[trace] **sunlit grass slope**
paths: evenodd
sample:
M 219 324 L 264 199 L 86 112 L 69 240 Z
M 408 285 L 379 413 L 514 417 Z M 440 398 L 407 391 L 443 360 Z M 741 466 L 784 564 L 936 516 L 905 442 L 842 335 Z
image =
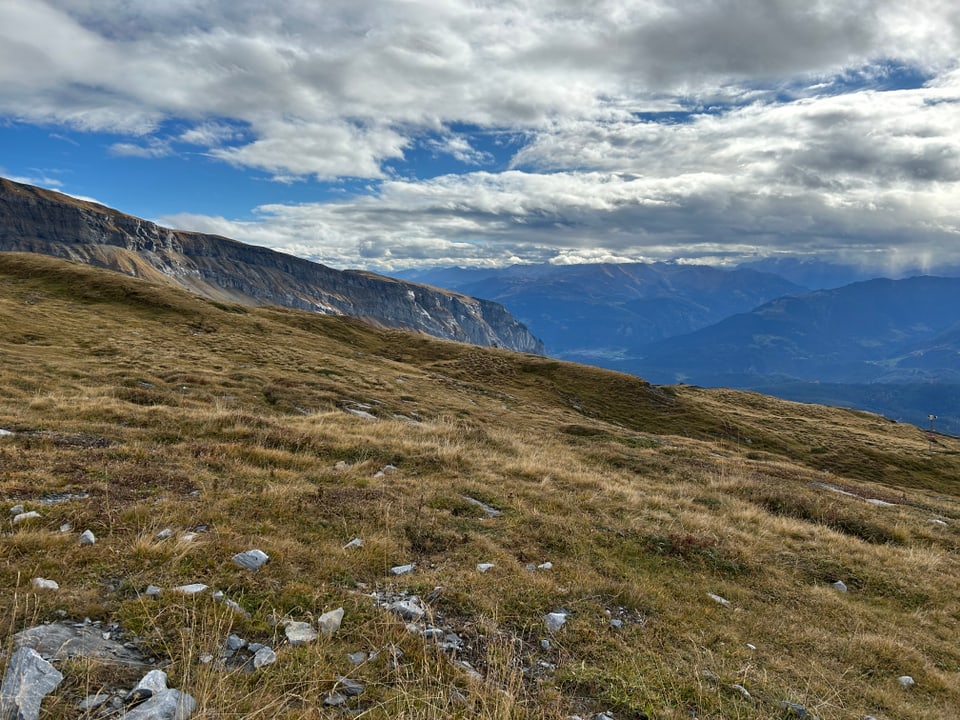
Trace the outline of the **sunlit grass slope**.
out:
M 119 623 L 166 667 L 173 685 L 195 696 L 202 718 L 554 718 L 608 711 L 616 718 L 790 718 L 790 702 L 821 718 L 955 719 L 960 701 L 960 443 L 870 415 L 729 391 L 650 386 L 638 378 L 540 358 L 376 329 L 356 321 L 284 310 L 224 305 L 104 271 L 38 256 L 2 254 L 0 258 L 0 428 L 14 433 L 0 438 L 0 639 L 39 621 L 95 619 Z M 465 640 L 461 654 L 481 675 L 470 675 L 369 597 L 386 589 L 428 597 L 429 612 Z M 76 702 L 102 687 L 129 687 L 134 680 L 104 666 L 77 663 L 44 706 L 44 718 L 77 717 Z M 211 663 L 231 631 L 277 649 L 277 663 L 252 673 Z M 336 606 L 346 609 L 340 633 L 297 648 L 284 644 L 283 619 L 311 621 Z M 143 596 L 148 584 L 166 588 L 200 581 L 236 600 L 249 618 L 209 597 Z M 367 686 L 345 709 L 324 708 L 323 699 L 345 674 Z M 258 573 L 239 568 L 230 557 L 260 547 L 271 559 Z M 5 511 L 16 503 L 41 513 L 41 519 L 15 525 Z M 565 626 L 551 635 L 542 617 L 560 609 L 569 614 Z M 30 585 L 34 576 L 55 579 L 59 592 L 37 592 Z M 346 656 L 359 650 L 381 654 L 357 667 Z M 76 536 L 89 527 L 99 542 L 82 547 Z M 392 577 L 390 567 L 415 562 L 412 574 Z M 503 511 L 492 518 L 474 500 Z M 908 690 L 897 681 L 905 674 L 917 682 Z M 355 536 L 363 547 L 342 549 Z

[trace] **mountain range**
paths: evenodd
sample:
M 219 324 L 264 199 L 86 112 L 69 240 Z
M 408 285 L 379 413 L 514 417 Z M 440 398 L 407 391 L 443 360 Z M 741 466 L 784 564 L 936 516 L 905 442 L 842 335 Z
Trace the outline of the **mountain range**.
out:
M 0 251 L 36 252 L 87 263 L 166 284 L 174 284 L 215 300 L 250 305 L 273 304 L 328 314 L 357 316 L 387 327 L 411 329 L 441 338 L 542 354 L 543 345 L 499 304 L 360 271 L 341 271 L 262 247 L 247 245 L 224 237 L 169 229 L 92 202 L 0 178 Z
M 828 289 L 803 287 L 797 280 L 830 285 L 864 275 L 857 268 L 820 262 L 780 260 L 729 269 L 662 263 L 650 264 L 551 266 L 517 266 L 498 270 L 445 268 L 405 272 L 400 276 L 452 288 L 501 302 L 544 341 L 549 355 L 636 374 L 654 383 L 678 383 L 754 390 L 793 400 L 853 407 L 924 426 L 932 413 L 940 430 L 960 435 L 960 279 L 953 277 L 872 278 Z M 758 269 L 766 267 L 783 269 L 792 279 Z

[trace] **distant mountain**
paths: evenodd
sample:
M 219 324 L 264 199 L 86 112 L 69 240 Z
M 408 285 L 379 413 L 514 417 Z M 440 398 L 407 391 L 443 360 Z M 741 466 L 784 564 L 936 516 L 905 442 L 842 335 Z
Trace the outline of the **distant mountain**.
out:
M 91 264 L 159 282 L 178 285 L 213 299 L 252 305 L 272 304 L 324 313 L 360 317 L 382 326 L 415 330 L 441 338 L 542 354 L 544 346 L 500 304 L 466 295 L 358 271 L 339 271 L 313 262 L 217 236 L 168 229 L 97 204 L 0 178 L 0 250 L 41 253 Z
M 813 290 L 838 288 L 853 283 L 883 277 L 894 279 L 902 279 L 915 276 L 932 275 L 940 277 L 960 277 L 960 265 L 938 265 L 933 269 L 916 265 L 893 268 L 888 268 L 881 272 L 856 265 L 793 257 L 772 257 L 740 264 L 739 268 L 772 273 Z
M 922 425 L 928 413 L 942 415 L 955 432 L 960 426 L 960 278 L 917 277 L 901 280 L 876 279 L 839 288 L 777 299 L 748 313 L 739 314 L 707 328 L 652 345 L 640 360 L 621 363 L 620 368 L 659 383 L 685 382 L 698 385 L 753 389 L 791 399 L 859 407 Z
M 592 264 L 565 266 L 529 265 L 495 269 L 448 268 L 408 271 L 397 276 L 446 287 L 502 303 L 541 338 L 551 356 L 602 365 L 634 357 L 650 343 L 711 325 L 732 314 L 744 312 L 781 295 L 802 292 L 806 289 L 772 274 L 745 269 L 727 270 L 704 266 L 635 263 L 631 264 Z

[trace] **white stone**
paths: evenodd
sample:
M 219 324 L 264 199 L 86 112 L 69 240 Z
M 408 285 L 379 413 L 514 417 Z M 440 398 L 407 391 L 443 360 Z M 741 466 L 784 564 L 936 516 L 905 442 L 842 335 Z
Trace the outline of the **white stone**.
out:
M 323 613 L 318 620 L 318 626 L 324 637 L 331 637 L 336 634 L 339 630 L 345 613 L 344 609 L 342 607 Z
M 158 598 L 163 590 L 159 587 L 151 584 L 149 584 L 145 590 L 144 593 L 147 597 Z
M 87 529 L 80 536 L 79 540 L 81 545 L 92 545 L 96 543 L 97 539 L 94 534 L 91 530 Z
M 708 597 L 718 604 L 725 606 L 729 606 L 730 602 L 726 599 L 720 596 L 713 593 L 708 593 Z
M 915 680 L 909 675 L 905 675 L 897 678 L 898 681 L 903 687 L 908 689 L 912 687 L 916 684 Z
M 356 537 L 342 547 L 343 550 L 346 550 L 363 547 L 364 542 L 360 537 Z
M 733 690 L 740 693 L 745 699 L 751 699 L 751 695 L 744 686 L 739 684 L 735 684 L 731 686 L 732 691 Z
M 481 563 L 477 564 L 476 568 L 479 572 L 484 573 L 488 572 L 490 570 L 495 567 L 495 563 Z
M 32 578 L 32 585 L 35 590 L 49 590 L 54 591 L 59 590 L 59 584 L 55 581 L 39 577 Z
M 537 565 L 537 569 L 540 570 L 549 570 L 553 568 L 553 563 L 548 561 Z
M 566 622 L 568 617 L 567 613 L 563 612 L 551 612 L 544 616 L 544 622 L 548 631 L 552 633 L 559 631 Z
M 947 522 L 941 519 L 937 518 L 932 518 L 928 521 L 931 523 L 940 526 L 948 526 Z
M 867 503 L 880 507 L 893 507 L 894 503 L 887 502 L 879 499 L 873 498 L 865 499 Z
M 289 643 L 294 646 L 301 645 L 306 643 L 315 641 L 318 637 L 318 633 L 309 623 L 298 621 L 289 621 L 286 625 L 285 630 L 285 634 Z
M 187 595 L 194 595 L 202 593 L 210 587 L 202 583 L 193 583 L 174 587 L 172 591 Z
M 257 549 L 252 549 L 237 554 L 232 557 L 233 563 L 240 567 L 251 570 L 257 570 L 265 564 L 269 560 L 269 556 L 261 550 Z
M 9 511 L 11 515 L 17 515 L 23 513 L 25 510 L 25 506 L 22 504 L 18 504 L 11 507 Z
M 40 513 L 36 511 L 29 511 L 20 513 L 14 516 L 13 520 L 13 524 L 18 524 L 34 519 L 38 519 L 42 517 Z
M 154 538 L 158 540 L 163 540 L 168 539 L 172 537 L 174 533 L 171 528 L 165 528 L 157 533 Z
M 848 591 L 846 584 L 842 581 L 838 580 L 832 584 L 832 587 L 838 591 L 844 593 Z
M 390 573 L 397 576 L 410 573 L 415 569 L 415 564 L 410 564 L 395 566 L 390 569 Z
M 67 533 L 71 531 L 72 530 L 72 526 L 68 523 L 63 523 L 59 528 L 59 532 L 62 533 Z
M 259 669 L 268 665 L 275 663 L 277 659 L 276 653 L 270 647 L 262 647 L 255 652 L 253 659 L 254 668 Z
M 418 596 L 414 596 L 407 599 L 396 601 L 390 604 L 389 609 L 405 620 L 412 621 L 418 621 L 427 613 Z

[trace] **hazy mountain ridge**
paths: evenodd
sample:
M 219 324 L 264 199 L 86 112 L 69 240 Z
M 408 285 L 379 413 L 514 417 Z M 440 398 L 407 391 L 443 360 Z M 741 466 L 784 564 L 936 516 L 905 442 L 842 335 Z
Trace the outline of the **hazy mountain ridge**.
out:
M 500 302 L 529 327 L 535 327 L 551 356 L 589 361 L 596 357 L 629 358 L 652 342 L 705 327 L 735 313 L 744 312 L 781 295 L 802 292 L 806 289 L 769 273 L 747 270 L 727 270 L 705 266 L 634 263 L 561 266 L 514 266 L 497 270 L 451 268 L 402 272 L 397 276 L 424 281 Z
M 95 204 L 38 188 L 0 179 L 0 250 L 43 253 L 95 265 L 160 282 L 171 282 L 208 297 L 247 304 L 274 304 L 329 314 L 343 314 L 361 317 L 389 327 L 408 328 L 442 338 L 537 353 L 544 351 L 541 343 L 500 305 L 461 294 L 356 271 L 341 271 L 265 248 L 248 245 L 218 236 L 174 230 Z

